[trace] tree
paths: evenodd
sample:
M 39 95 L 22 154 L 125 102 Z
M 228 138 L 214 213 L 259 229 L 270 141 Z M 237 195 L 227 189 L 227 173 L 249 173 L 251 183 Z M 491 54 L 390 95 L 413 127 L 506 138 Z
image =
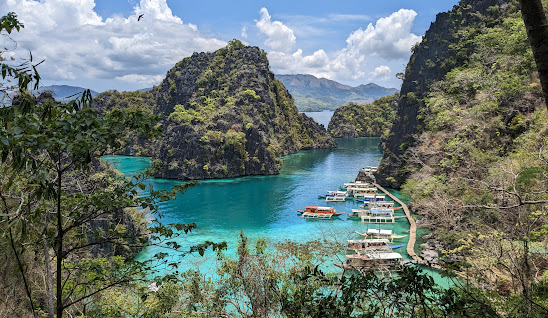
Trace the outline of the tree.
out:
M 548 24 L 542 2 L 542 0 L 520 0 L 521 10 L 522 15 L 526 28 L 529 40 L 535 59 L 543 92 L 545 99 L 546 105 L 548 108 Z
M 29 94 L 28 85 L 33 84 L 38 87 L 39 76 L 31 60 L 14 67 L 2 62 L 2 78 L 16 80 L 18 94 L 11 104 L 0 109 L 0 148 L 2 173 L 0 199 L 1 214 L 0 221 L 15 255 L 32 311 L 36 316 L 35 295 L 29 282 L 29 264 L 24 264 L 24 252 L 30 249 L 37 252 L 43 245 L 46 282 L 47 315 L 60 317 L 72 307 L 81 306 L 71 311 L 77 313 L 85 313 L 85 306 L 82 302 L 107 289 L 141 279 L 153 270 L 152 261 L 136 262 L 130 257 L 123 257 L 120 249 L 130 251 L 154 244 L 180 252 L 180 246 L 172 239 L 195 228 L 195 224 L 161 224 L 156 203 L 173 198 L 194 184 L 188 183 L 178 186 L 171 191 L 159 191 L 149 188 L 147 196 L 141 196 L 137 189 L 145 190 L 146 173 L 129 180 L 118 176 L 100 163 L 99 158 L 108 153 L 114 153 L 127 146 L 131 133 L 152 138 L 160 133 L 159 127 L 152 124 L 157 121 L 140 110 L 110 110 L 100 115 L 90 107 L 92 97 L 88 89 L 81 97 L 66 104 L 60 104 L 45 95 L 37 99 Z M 128 209 L 140 208 L 155 216 L 147 230 L 132 231 Z M 15 14 L 11 13 L 2 18 L 1 30 L 9 32 L 20 27 Z M 223 248 L 224 244 L 205 243 L 191 248 L 188 252 L 202 252 L 208 247 Z M 168 261 L 168 253 L 156 254 L 156 259 L 165 265 Z M 166 275 L 161 279 L 169 280 L 172 275 Z M 106 248 L 111 249 L 110 253 L 101 253 Z M 170 266 L 176 268 L 177 264 L 173 261 Z M 50 249 L 55 253 L 50 258 Z

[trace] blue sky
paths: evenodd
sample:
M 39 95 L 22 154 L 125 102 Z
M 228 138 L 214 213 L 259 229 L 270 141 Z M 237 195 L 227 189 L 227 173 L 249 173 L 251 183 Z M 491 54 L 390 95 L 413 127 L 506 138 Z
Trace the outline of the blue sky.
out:
M 272 71 L 278 74 L 307 73 L 352 85 L 374 82 L 380 85 L 399 88 L 401 84 L 394 75 L 403 70 L 410 56 L 410 47 L 419 40 L 439 12 L 450 10 L 457 0 L 395 1 L 391 0 L 379 1 L 264 1 L 216 0 L 194 1 L 138 0 L 3 0 L 0 4 L 0 12 L 15 11 L 26 26 L 24 30 L 11 38 L 17 42 L 17 49 L 3 54 L 7 56 L 23 57 L 31 50 L 35 58 L 45 59 L 39 70 L 43 78 L 42 84 L 66 84 L 88 87 L 98 91 L 110 89 L 131 90 L 157 85 L 175 63 L 195 51 L 213 51 L 225 45 L 227 41 L 237 38 L 248 44 L 262 47 L 268 54 Z M 140 13 L 144 17 L 137 22 Z

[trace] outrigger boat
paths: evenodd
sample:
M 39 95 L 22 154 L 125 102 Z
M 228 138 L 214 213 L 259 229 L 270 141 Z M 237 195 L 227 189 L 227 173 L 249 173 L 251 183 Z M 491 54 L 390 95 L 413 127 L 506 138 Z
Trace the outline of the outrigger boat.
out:
M 362 168 L 361 172 L 362 171 L 366 173 L 373 173 L 378 171 L 378 167 L 364 167 L 366 168 Z
M 325 197 L 325 201 L 328 202 L 343 202 L 347 199 L 352 198 L 345 194 L 341 195 L 337 194 L 338 195 L 327 196 Z
M 347 240 L 347 244 L 346 248 L 356 251 L 363 251 L 365 250 L 371 252 L 390 252 L 393 250 L 389 246 L 390 241 L 387 239 L 362 239 L 360 240 Z
M 361 217 L 367 213 L 368 213 L 369 210 L 363 209 L 352 209 L 350 214 L 347 215 L 347 218 L 352 219 L 360 219 L 361 221 Z
M 408 235 L 404 235 L 394 234 L 392 230 L 376 229 L 368 229 L 362 233 L 355 231 L 355 233 L 365 237 L 378 238 L 388 239 L 391 243 L 394 239 L 400 239 L 405 237 Z
M 361 272 L 367 270 L 375 270 L 383 275 L 386 273 L 390 275 L 392 271 L 401 269 L 401 264 L 402 258 L 401 254 L 394 252 L 388 244 L 390 242 L 386 239 L 366 239 L 362 240 L 349 240 L 345 249 L 345 261 L 342 263 L 336 263 L 335 265 L 345 269 L 357 270 Z
M 361 208 L 383 209 L 392 209 L 397 210 L 395 209 L 399 209 L 402 207 L 394 207 L 395 202 L 393 201 L 369 201 L 364 204 L 365 205 L 360 205 Z
M 365 209 L 352 209 L 352 213 L 348 215 L 348 218 L 359 218 L 364 223 L 394 223 L 396 219 L 405 218 L 405 216 L 394 216 L 394 209 L 383 210 L 373 209 L 369 210 Z
M 348 199 L 352 199 L 352 197 L 348 195 L 346 191 L 330 191 L 328 190 L 325 195 L 319 195 L 319 198 L 324 198 L 326 202 L 343 202 Z
M 334 208 L 334 207 L 309 206 L 306 206 L 305 210 L 296 210 L 300 213 L 302 213 L 302 218 L 307 218 L 330 219 L 331 217 L 341 215 L 346 213 L 344 212 L 336 212 Z
M 385 201 L 385 195 L 381 195 L 375 194 L 373 195 L 369 194 L 365 194 L 360 198 L 356 198 L 356 201 L 361 202 L 372 202 L 381 201 Z
M 339 188 L 342 190 L 347 191 L 353 189 L 358 189 L 371 188 L 372 184 L 371 184 L 367 182 L 359 181 L 354 181 L 356 182 L 351 182 L 345 183 Z

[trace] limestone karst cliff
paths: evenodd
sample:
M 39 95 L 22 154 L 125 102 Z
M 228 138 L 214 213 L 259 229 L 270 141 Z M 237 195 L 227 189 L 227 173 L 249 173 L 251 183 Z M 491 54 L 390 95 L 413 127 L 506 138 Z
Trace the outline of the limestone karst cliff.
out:
M 122 107 L 143 107 L 162 117 L 163 136 L 152 142 L 140 140 L 126 153 L 150 156 L 154 166 L 158 167 L 157 177 L 181 179 L 198 179 L 225 178 L 252 175 L 265 175 L 278 174 L 281 167 L 281 156 L 297 152 L 302 149 L 327 148 L 337 147 L 334 141 L 324 129 L 304 114 L 299 113 L 290 94 L 270 70 L 266 53 L 257 47 L 245 46 L 235 39 L 226 47 L 211 53 L 196 53 L 176 64 L 168 73 L 160 85 L 147 92 L 118 93 L 112 92 L 97 96 L 96 103 L 98 108 Z

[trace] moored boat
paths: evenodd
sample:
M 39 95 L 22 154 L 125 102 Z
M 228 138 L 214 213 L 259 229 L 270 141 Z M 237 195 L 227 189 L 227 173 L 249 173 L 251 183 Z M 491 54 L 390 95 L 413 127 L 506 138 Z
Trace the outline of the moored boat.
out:
M 325 195 L 319 195 L 319 198 L 324 198 L 326 202 L 343 202 L 348 199 L 352 199 L 352 197 L 348 195 L 349 194 L 345 191 L 330 191 L 328 190 Z
M 303 210 L 297 210 L 297 212 L 302 213 L 302 217 L 305 218 L 318 218 L 322 219 L 326 218 L 330 218 L 334 216 L 338 216 L 346 213 L 344 212 L 335 212 L 337 211 L 333 207 L 311 206 L 305 206 L 307 207 Z
M 365 202 L 365 204 L 361 206 L 362 208 L 381 209 L 398 209 L 402 207 L 394 207 L 395 201 L 373 200 L 371 201 Z
M 373 270 L 383 275 L 387 274 L 391 275 L 391 272 L 401 269 L 401 264 L 403 257 L 398 253 L 394 252 L 388 244 L 390 242 L 386 239 L 365 239 L 361 240 L 348 240 L 345 250 L 345 261 L 342 263 L 334 264 L 344 269 L 356 270 L 360 271 Z
M 364 223 L 394 223 L 396 219 L 395 215 L 394 214 L 394 210 L 384 210 L 372 209 L 370 210 L 364 210 L 368 212 L 366 212 L 361 214 L 361 221 Z
M 395 239 L 400 239 L 405 237 L 408 235 L 401 235 L 393 233 L 393 231 L 388 229 L 368 229 L 362 233 L 361 233 L 357 231 L 354 232 L 362 236 L 374 238 L 382 238 L 390 240 L 391 242 Z
M 360 196 L 356 198 L 356 201 L 361 202 L 368 202 L 385 201 L 385 195 L 373 194 L 365 194 L 362 196 Z

